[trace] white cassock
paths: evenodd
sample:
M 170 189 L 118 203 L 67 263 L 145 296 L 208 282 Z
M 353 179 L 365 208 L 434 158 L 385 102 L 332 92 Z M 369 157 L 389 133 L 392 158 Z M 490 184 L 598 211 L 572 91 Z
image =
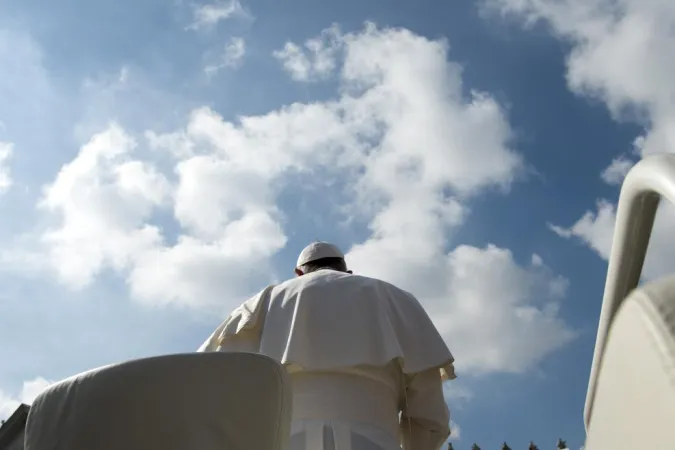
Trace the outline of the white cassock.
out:
M 414 296 L 386 282 L 366 277 L 326 269 L 322 269 L 265 289 L 235 309 L 197 351 L 245 351 L 265 354 L 283 363 L 289 371 L 293 385 L 293 420 L 291 434 L 291 450 L 393 450 L 403 448 L 407 450 L 439 450 L 449 435 L 449 412 L 442 395 L 442 380 L 455 378 L 452 355 L 431 320 Z

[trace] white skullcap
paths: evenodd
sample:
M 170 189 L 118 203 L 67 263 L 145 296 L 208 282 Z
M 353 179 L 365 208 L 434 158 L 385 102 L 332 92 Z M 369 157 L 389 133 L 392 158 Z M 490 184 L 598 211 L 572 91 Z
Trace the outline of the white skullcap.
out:
M 307 263 L 325 258 L 344 258 L 344 254 L 334 245 L 326 242 L 314 242 L 303 249 L 298 258 L 296 267 L 298 268 Z

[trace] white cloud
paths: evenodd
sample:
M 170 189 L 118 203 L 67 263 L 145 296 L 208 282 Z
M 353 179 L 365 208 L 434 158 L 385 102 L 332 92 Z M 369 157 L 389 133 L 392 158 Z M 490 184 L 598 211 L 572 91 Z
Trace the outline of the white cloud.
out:
M 390 280 L 395 280 L 405 288 L 417 294 L 456 356 L 458 370 L 476 373 L 498 371 L 518 373 L 533 367 L 545 355 L 569 342 L 576 335 L 559 316 L 560 302 L 565 295 L 567 280 L 555 275 L 536 258 L 532 264 L 524 267 L 517 264 L 509 251 L 490 245 L 484 248 L 460 246 L 446 255 L 440 250 L 427 253 L 417 253 L 416 240 L 401 238 L 397 240 L 398 248 L 385 251 L 380 247 L 365 245 L 352 250 L 347 256 L 352 266 L 365 268 L 370 264 L 369 273 Z
M 53 383 L 41 377 L 37 377 L 32 380 L 24 381 L 20 392 L 15 396 L 4 392 L 0 389 L 0 418 L 7 419 L 19 406 L 22 403 L 30 405 L 38 395 Z
M 675 86 L 671 81 L 675 76 L 675 61 L 671 56 L 675 41 L 672 28 L 675 24 L 675 3 L 667 1 L 615 0 L 564 1 L 552 0 L 484 0 L 485 4 L 498 7 L 505 12 L 519 14 L 531 22 L 542 20 L 550 24 L 555 34 L 573 44 L 567 63 L 567 78 L 570 88 L 578 93 L 602 99 L 616 118 L 637 117 L 646 127 L 645 135 L 636 143 L 641 155 L 659 152 L 671 152 L 675 145 Z
M 616 215 L 616 208 L 612 203 L 606 200 L 600 200 L 597 205 L 596 211 L 587 211 L 575 224 L 567 228 L 550 225 L 554 232 L 565 238 L 577 238 L 594 250 L 602 259 L 608 260 L 611 249 Z M 652 280 L 670 273 L 675 266 L 675 243 L 672 239 L 672 230 L 675 223 L 675 206 L 663 202 L 659 208 L 654 225 L 642 274 L 644 279 Z
M 675 87 L 671 81 L 675 76 L 675 61 L 671 56 L 675 41 L 672 28 L 675 23 L 675 3 L 667 1 L 615 0 L 562 1 L 554 0 L 484 0 L 487 4 L 499 7 L 504 11 L 518 14 L 532 21 L 543 20 L 550 24 L 554 33 L 573 44 L 567 63 L 567 78 L 570 88 L 576 92 L 603 99 L 614 116 L 620 118 L 627 112 L 638 113 L 644 118 L 647 129 L 641 148 L 642 154 L 669 151 L 675 147 L 675 127 L 673 120 L 675 112 Z
M 40 207 L 54 215 L 59 225 L 44 232 L 42 239 L 48 250 L 48 263 L 62 281 L 74 288 L 86 287 L 104 268 L 126 273 L 132 293 L 140 300 L 161 303 L 177 302 L 194 306 L 216 301 L 220 295 L 246 295 L 242 281 L 257 271 L 251 269 L 285 243 L 285 239 L 271 217 L 273 205 L 259 205 L 235 194 L 245 173 L 231 179 L 225 163 L 210 166 L 209 161 L 197 156 L 176 166 L 179 179 L 176 189 L 152 164 L 133 158 L 137 142 L 114 124 L 109 129 L 95 136 L 80 151 L 75 159 L 63 167 L 53 183 L 46 187 Z M 174 246 L 165 246 L 163 232 L 150 220 L 154 211 L 173 208 L 178 222 L 201 239 L 182 234 Z M 233 218 L 227 214 L 242 215 Z
M 0 194 L 4 193 L 11 187 L 12 183 L 11 171 L 9 166 L 9 162 L 12 156 L 13 152 L 13 144 L 6 142 L 0 142 Z
M 662 152 L 675 152 L 675 76 L 675 59 L 672 55 L 675 44 L 675 2 L 652 0 L 590 0 L 584 1 L 560 0 L 483 0 L 484 4 L 525 18 L 530 22 L 545 21 L 556 35 L 573 44 L 567 60 L 567 79 L 570 89 L 576 93 L 602 99 L 615 119 L 634 119 L 645 126 L 645 133 L 635 140 L 635 152 L 642 156 Z M 613 229 L 614 207 L 605 201 L 600 201 L 596 215 L 588 212 L 569 229 L 558 228 L 566 234 L 578 236 L 605 259 L 611 246 L 611 233 Z M 646 278 L 651 278 L 675 268 L 675 261 L 671 236 L 667 231 L 675 226 L 675 214 L 668 205 L 658 216 L 645 269 Z M 619 155 L 600 176 L 609 184 L 619 184 L 632 164 L 627 158 Z
M 220 22 L 234 17 L 247 18 L 251 17 L 249 13 L 243 7 L 239 0 L 225 0 L 201 5 L 194 6 L 193 13 L 193 22 L 187 29 L 200 29 L 213 27 Z
M 240 66 L 244 57 L 246 52 L 246 48 L 244 39 L 239 37 L 233 37 L 225 46 L 222 52 L 212 64 L 208 64 L 204 69 L 207 75 L 212 75 L 225 68 L 236 68 Z
M 587 211 L 575 224 L 568 228 L 555 225 L 549 224 L 549 228 L 561 237 L 568 238 L 575 236 L 580 238 L 604 259 L 608 259 L 611 250 L 615 217 L 615 208 L 613 204 L 606 200 L 599 200 L 597 206 L 597 212 Z
M 450 423 L 451 436 L 450 434 L 450 440 L 456 441 L 461 439 L 461 428 L 456 422 L 452 421 Z
M 612 160 L 611 164 L 601 173 L 602 180 L 608 184 L 613 185 L 620 185 L 628 172 L 635 163 L 635 162 L 627 158 L 623 155 L 620 155 Z
M 274 57 L 281 61 L 285 69 L 295 81 L 309 82 L 318 81 L 327 77 L 336 69 L 338 53 L 344 44 L 340 30 L 336 24 L 322 31 L 320 36 L 307 40 L 303 47 L 291 42 L 287 42 L 282 49 L 273 52 Z
M 127 267 L 133 254 L 152 247 L 162 240 L 158 228 L 144 222 L 150 217 L 153 207 L 164 203 L 170 194 L 169 185 L 165 177 L 147 164 L 133 159 L 131 155 L 136 145 L 135 141 L 116 125 L 112 125 L 108 130 L 93 137 L 80 151 L 74 160 L 63 166 L 53 183 L 46 187 L 40 208 L 54 214 L 59 220 L 58 226 L 45 232 L 42 239 L 49 246 L 48 261 L 63 281 L 74 287 L 81 287 L 90 283 L 95 275 L 106 265 L 118 270 Z
M 520 265 L 509 251 L 492 246 L 481 248 L 460 246 L 449 252 L 453 229 L 465 221 L 472 197 L 496 188 L 505 190 L 522 174 L 523 159 L 510 148 L 511 130 L 501 106 L 487 93 L 475 92 L 464 96 L 460 66 L 447 61 L 447 42 L 430 40 L 402 29 L 381 29 L 370 23 L 360 32 L 343 34 L 334 26 L 315 40 L 330 37 L 336 50 L 333 66 L 323 62 L 311 73 L 333 73 L 340 83 L 340 95 L 332 100 L 287 106 L 263 115 L 242 117 L 231 123 L 207 107 L 194 110 L 186 126 L 168 133 L 147 132 L 144 138 L 133 136 L 115 124 L 95 135 L 45 189 L 40 207 L 54 224 L 41 235 L 50 268 L 73 289 L 87 286 L 106 270 L 125 276 L 132 298 L 148 305 L 174 304 L 206 311 L 231 309 L 253 290 L 276 279 L 269 259 L 285 246 L 287 218 L 278 204 L 279 194 L 298 178 L 308 190 L 323 183 L 318 170 L 346 180 L 344 191 L 332 191 L 331 206 L 369 223 L 370 235 L 348 252 L 348 263 L 359 272 L 387 279 L 415 293 L 426 306 L 457 357 L 460 371 L 485 372 L 498 371 L 523 372 L 574 337 L 574 332 L 560 319 L 559 306 L 565 292 L 565 280 L 551 272 L 535 254 L 529 264 Z M 161 165 L 148 159 L 147 143 L 153 156 L 170 159 L 173 170 L 160 170 Z M 157 213 L 171 218 L 174 223 L 156 221 Z
M 461 427 L 453 420 L 451 420 L 449 426 L 450 424 L 450 431 L 451 431 L 450 435 L 446 441 L 445 442 L 444 447 L 447 447 L 449 443 L 454 442 L 456 445 L 456 442 L 461 440 Z

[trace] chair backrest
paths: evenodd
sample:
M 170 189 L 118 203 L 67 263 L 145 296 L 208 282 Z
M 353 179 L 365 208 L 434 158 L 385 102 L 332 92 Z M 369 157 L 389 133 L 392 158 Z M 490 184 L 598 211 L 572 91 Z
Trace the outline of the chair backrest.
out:
M 160 356 L 108 366 L 76 375 L 51 386 L 37 398 L 31 406 L 26 427 L 25 450 L 284 450 L 288 445 L 291 415 L 291 397 L 289 381 L 284 368 L 268 357 L 247 353 L 221 353 L 216 352 Z
M 606 282 L 584 414 L 587 433 L 586 450 L 632 450 L 636 448 L 672 448 L 671 423 L 675 413 L 675 278 L 669 277 L 638 288 L 639 282 L 658 205 L 662 198 L 675 204 L 675 154 L 659 154 L 644 158 L 631 169 L 623 183 L 619 200 Z
M 596 384 L 595 398 L 587 432 L 586 450 L 600 450 L 664 449 L 673 447 L 673 420 L 675 416 L 675 276 L 671 276 L 635 290 L 622 304 L 610 328 Z

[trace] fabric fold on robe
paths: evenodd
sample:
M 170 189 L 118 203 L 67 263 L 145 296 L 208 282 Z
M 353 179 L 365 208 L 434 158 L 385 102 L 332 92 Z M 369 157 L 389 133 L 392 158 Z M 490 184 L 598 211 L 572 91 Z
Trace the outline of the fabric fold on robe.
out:
M 392 361 L 398 362 L 404 374 L 415 374 L 437 367 L 443 380 L 456 378 L 453 362 L 454 358 L 425 311 L 414 296 L 388 283 L 376 279 L 329 270 L 321 270 L 290 280 L 281 284 L 269 286 L 236 308 L 215 330 L 198 351 L 217 351 L 225 341 L 236 341 L 239 336 L 256 336 L 255 340 L 247 339 L 248 347 L 239 350 L 257 352 L 270 356 L 288 366 L 290 373 L 298 370 L 319 371 L 358 366 L 385 366 Z

